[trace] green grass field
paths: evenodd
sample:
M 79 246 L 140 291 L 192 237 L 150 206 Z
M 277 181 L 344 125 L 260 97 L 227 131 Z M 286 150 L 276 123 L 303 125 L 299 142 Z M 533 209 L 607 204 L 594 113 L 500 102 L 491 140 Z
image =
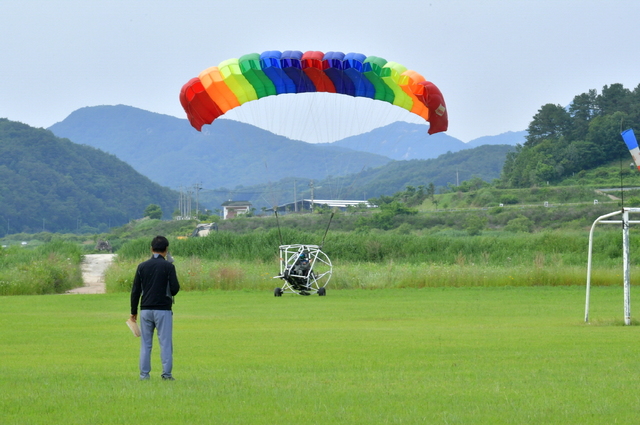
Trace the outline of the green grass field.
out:
M 636 387 L 640 377 L 638 354 L 640 326 L 622 326 L 622 287 L 595 287 L 592 292 L 591 325 L 583 324 L 584 287 L 504 287 L 353 290 L 328 290 L 327 297 L 287 295 L 277 299 L 265 291 L 215 291 L 179 293 L 174 310 L 175 382 L 162 382 L 157 344 L 152 359 L 152 381 L 142 382 L 137 379 L 139 339 L 133 337 L 124 323 L 128 314 L 128 294 L 22 296 L 0 297 L 1 352 L 0 358 L 0 424 L 97 424 L 154 423 L 177 424 L 502 424 L 591 424 L 636 423 L 640 415 L 640 397 Z

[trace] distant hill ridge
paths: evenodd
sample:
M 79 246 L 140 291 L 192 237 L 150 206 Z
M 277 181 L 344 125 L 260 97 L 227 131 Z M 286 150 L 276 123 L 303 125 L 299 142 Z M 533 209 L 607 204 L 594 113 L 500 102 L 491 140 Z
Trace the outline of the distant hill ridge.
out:
M 327 144 L 312 144 L 286 138 L 245 123 L 220 118 L 201 133 L 194 130 L 185 119 L 150 112 L 124 105 L 81 108 L 62 121 L 48 128 L 56 135 L 109 152 L 131 165 L 140 173 L 165 186 L 176 188 L 200 183 L 207 188 L 247 186 L 266 183 L 293 177 L 319 180 L 332 176 L 342 176 L 381 166 L 393 160 L 432 159 L 445 153 L 478 147 L 480 138 L 467 144 L 443 133 L 429 136 L 427 132 L 429 126 L 399 122 L 363 134 Z M 514 145 L 523 141 L 525 131 L 481 138 L 484 144 L 503 144 Z
M 66 139 L 55 137 L 52 132 L 0 118 L 0 215 L 3 219 L 0 223 L 0 234 L 38 231 L 68 232 L 86 229 L 92 232 L 106 231 L 110 227 L 124 224 L 135 218 L 141 218 L 146 207 L 151 203 L 160 205 L 166 217 L 170 217 L 177 204 L 178 194 L 153 182 L 135 171 L 131 166 L 111 155 L 92 147 L 75 144 Z
M 364 167 L 375 167 L 388 163 L 391 159 L 378 155 L 365 152 L 357 152 L 344 148 L 319 146 L 286 138 L 248 124 L 219 118 L 201 134 L 191 127 L 187 120 L 149 112 L 123 105 L 82 108 L 74 112 L 63 121 L 48 128 L 57 135 L 68 138 L 74 142 L 92 146 L 113 154 L 130 164 L 141 173 L 166 186 L 177 188 L 182 185 L 191 185 L 197 182 L 209 188 L 256 184 L 292 176 L 320 179 L 330 175 L 342 175 L 359 171 Z
M 459 184 L 476 176 L 488 182 L 500 177 L 507 153 L 512 152 L 515 148 L 509 145 L 483 145 L 470 149 L 464 149 L 454 153 L 449 152 L 434 159 L 401 161 L 393 161 L 380 167 L 364 169 L 358 173 L 337 177 L 331 177 L 314 182 L 314 191 L 315 199 L 368 199 L 385 195 L 389 195 L 405 190 L 407 186 L 427 186 L 432 182 L 439 191 L 443 187 Z M 214 207 L 229 199 L 250 201 L 257 210 L 311 197 L 309 180 L 289 178 L 268 184 L 244 187 L 234 190 L 203 191 L 200 198 L 203 202 Z
M 333 145 L 359 150 L 386 156 L 395 160 L 428 159 L 436 158 L 448 152 L 456 152 L 466 149 L 471 149 L 484 145 L 512 145 L 521 144 L 525 142 L 526 131 L 514 132 L 509 132 L 496 136 L 485 136 L 465 143 L 444 133 L 439 133 L 432 135 L 427 134 L 428 126 L 404 122 L 396 122 L 387 126 L 375 129 L 367 133 L 350 137 L 334 142 Z

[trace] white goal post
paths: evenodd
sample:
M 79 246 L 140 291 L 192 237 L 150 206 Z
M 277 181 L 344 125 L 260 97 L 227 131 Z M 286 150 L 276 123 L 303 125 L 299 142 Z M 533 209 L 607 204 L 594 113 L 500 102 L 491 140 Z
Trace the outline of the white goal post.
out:
M 587 270 L 586 292 L 585 315 L 585 322 L 589 323 L 589 309 L 591 280 L 593 235 L 595 228 L 598 223 L 611 224 L 617 224 L 622 226 L 623 236 L 623 274 L 624 296 L 624 319 L 625 325 L 631 325 L 630 296 L 630 273 L 629 224 L 640 224 L 640 220 L 629 220 L 629 213 L 640 213 L 640 208 L 622 208 L 622 210 L 616 211 L 602 216 L 596 219 L 593 224 L 590 231 L 589 238 L 588 265 Z M 622 220 L 606 220 L 620 214 L 622 214 Z

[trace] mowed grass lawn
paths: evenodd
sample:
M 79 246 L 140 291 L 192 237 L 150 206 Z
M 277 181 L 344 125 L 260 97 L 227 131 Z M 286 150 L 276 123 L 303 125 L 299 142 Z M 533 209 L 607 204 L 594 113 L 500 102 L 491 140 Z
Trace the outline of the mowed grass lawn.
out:
M 174 310 L 174 382 L 162 382 L 158 348 L 154 347 L 151 382 L 138 381 L 138 341 L 124 325 L 128 314 L 128 294 L 88 295 L 14 296 L 0 298 L 0 423 L 5 424 L 419 424 L 592 424 L 637 423 L 640 419 L 640 326 L 622 326 L 622 288 L 597 287 L 592 290 L 592 325 L 583 324 L 584 287 L 523 287 L 517 288 L 449 288 L 362 290 L 328 290 L 327 297 L 287 295 L 277 299 L 267 292 L 221 291 L 179 293 Z

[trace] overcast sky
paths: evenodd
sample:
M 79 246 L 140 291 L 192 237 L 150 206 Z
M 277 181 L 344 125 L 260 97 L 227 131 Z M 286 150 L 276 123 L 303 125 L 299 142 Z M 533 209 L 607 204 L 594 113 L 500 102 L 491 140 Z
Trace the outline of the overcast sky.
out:
M 546 103 L 568 105 L 575 95 L 618 82 L 633 90 L 640 82 L 640 1 L 636 0 L 419 0 L 242 0 L 166 0 L 1 0 L 0 11 L 0 116 L 38 127 L 47 127 L 66 118 L 74 110 L 87 106 L 124 104 L 155 112 L 185 118 L 177 96 L 182 85 L 208 67 L 244 54 L 269 50 L 311 50 L 353 52 L 382 57 L 419 72 L 442 90 L 448 107 L 450 123 L 448 134 L 466 142 L 478 137 L 526 129 L 534 114 Z M 274 110 L 285 107 L 286 99 L 259 106 L 275 120 L 286 121 L 289 117 Z M 357 131 L 363 131 L 385 123 L 368 112 Z M 251 121 L 254 113 L 236 118 Z

